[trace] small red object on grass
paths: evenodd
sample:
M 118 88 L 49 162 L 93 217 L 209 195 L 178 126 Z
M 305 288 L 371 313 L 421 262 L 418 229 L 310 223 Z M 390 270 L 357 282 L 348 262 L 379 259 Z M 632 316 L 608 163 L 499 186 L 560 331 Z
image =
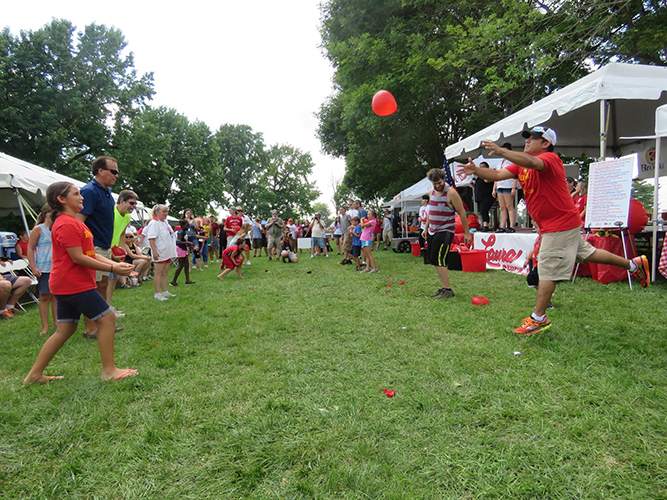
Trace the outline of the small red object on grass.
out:
M 382 388 L 384 389 L 381 389 L 385 392 L 386 396 L 391 398 L 392 397 L 395 395 L 395 391 L 394 390 L 390 390 Z
M 406 283 L 402 281 L 397 283 L 400 285 L 404 285 Z
M 390 284 L 388 284 L 387 287 L 392 287 L 392 285 Z
M 472 299 L 472 304 L 476 306 L 481 305 L 487 305 L 489 304 L 489 300 L 482 296 L 474 296 Z

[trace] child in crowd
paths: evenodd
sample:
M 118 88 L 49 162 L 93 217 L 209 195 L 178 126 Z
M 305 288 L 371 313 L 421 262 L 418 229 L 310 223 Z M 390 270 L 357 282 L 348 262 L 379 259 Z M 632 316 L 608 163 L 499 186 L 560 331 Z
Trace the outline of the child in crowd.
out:
M 221 267 L 219 268 L 224 270 L 216 277 L 222 278 L 232 270 L 236 272 L 240 278 L 243 278 L 242 273 L 242 266 L 244 258 L 243 252 L 245 251 L 247 247 L 244 239 L 240 238 L 238 245 L 228 246 L 223 252 L 223 257 Z
M 29 239 L 25 229 L 19 229 L 16 234 L 17 234 L 17 242 L 15 245 L 15 250 L 14 250 L 17 255 L 19 259 L 27 259 L 28 243 Z
M 186 279 L 185 284 L 196 284 L 196 282 L 190 280 L 190 268 L 188 260 L 189 250 L 195 245 L 190 241 L 188 241 L 187 233 L 189 227 L 189 223 L 187 219 L 182 219 L 180 222 L 180 229 L 177 234 L 176 243 L 176 249 L 178 261 L 178 267 L 170 283 L 171 286 L 178 286 L 177 279 L 181 272 L 184 271 Z
M 202 219 L 202 224 L 201 228 L 203 237 L 201 251 L 202 249 L 202 257 L 205 268 L 208 268 L 208 248 L 210 244 L 210 237 L 211 231 L 210 220 L 207 216 Z
M 372 254 L 373 238 L 373 232 L 377 224 L 377 213 L 375 210 L 371 210 L 367 213 L 369 218 L 361 221 L 362 233 L 360 239 L 362 258 L 366 265 L 366 269 L 361 272 L 368 273 L 375 273 L 379 272 L 374 258 Z
M 289 262 L 295 263 L 299 261 L 298 260 L 295 252 L 296 244 L 295 240 L 291 235 L 291 230 L 289 227 L 285 227 L 283 231 L 283 236 L 281 239 L 281 249 L 280 256 L 285 264 Z
M 252 227 L 251 223 L 243 223 L 238 231 L 232 238 L 230 241 L 230 245 L 237 245 L 239 241 L 244 241 L 247 235 L 252 231 Z
M 36 225 L 31 232 L 28 242 L 27 256 L 33 273 L 38 279 L 39 303 L 39 313 L 42 326 L 40 335 L 47 334 L 49 329 L 49 306 L 51 309 L 54 322 L 57 328 L 57 320 L 56 301 L 55 297 L 51 294 L 49 286 L 49 280 L 52 264 L 52 255 L 51 228 L 52 224 L 51 215 L 51 207 L 47 204 L 43 206 L 38 218 Z
M 360 219 L 357 215 L 351 218 L 351 225 L 348 229 L 353 238 L 352 243 L 351 255 L 356 264 L 355 271 L 361 271 L 361 263 L 359 259 L 361 252 L 361 242 L 360 237 L 362 233 L 362 229 L 360 225 Z
M 52 208 L 52 269 L 49 283 L 51 291 L 57 298 L 58 329 L 44 344 L 31 370 L 22 383 L 26 385 L 36 382 L 45 383 L 52 380 L 64 378 L 60 376 L 46 376 L 42 373 L 50 361 L 76 330 L 82 313 L 95 322 L 98 329 L 98 343 L 102 364 L 102 380 L 120 380 L 137 375 L 137 370 L 117 368 L 114 361 L 114 344 L 115 314 L 102 296 L 98 293 L 94 270 L 107 271 L 126 276 L 132 272 L 134 266 L 124 263 L 117 263 L 95 253 L 92 235 L 86 225 L 76 218 L 76 214 L 83 209 L 83 198 L 78 188 L 69 182 L 56 182 L 47 189 L 47 202 Z

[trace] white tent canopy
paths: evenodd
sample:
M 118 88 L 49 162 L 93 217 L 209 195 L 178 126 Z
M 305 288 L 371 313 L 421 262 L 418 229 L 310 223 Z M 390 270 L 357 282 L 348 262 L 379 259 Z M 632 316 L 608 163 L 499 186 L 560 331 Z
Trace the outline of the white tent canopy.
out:
M 11 213 L 21 213 L 27 231 L 28 225 L 23 210 L 27 208 L 40 208 L 45 202 L 46 191 L 49 185 L 55 182 L 63 181 L 70 182 L 79 188 L 83 187 L 86 183 L 43 168 L 0 152 L 0 216 L 5 216 Z M 140 212 L 146 208 L 138 201 L 135 213 Z M 133 215 L 133 220 L 140 221 L 137 215 Z M 117 199 L 118 195 L 113 193 L 114 199 Z
M 655 149 L 654 172 L 654 191 L 653 222 L 652 226 L 653 236 L 653 243 L 652 252 L 653 256 L 652 273 L 652 280 L 656 279 L 657 259 L 657 223 L 659 211 L 659 176 L 664 175 L 664 171 L 661 175 L 660 171 L 663 166 L 661 159 L 661 139 L 667 136 L 667 105 L 662 105 L 655 110 L 655 135 L 650 136 L 632 137 L 621 137 L 621 139 L 654 139 L 656 144 Z
M 487 139 L 498 142 L 509 142 L 517 147 L 524 142 L 520 135 L 523 130 L 543 123 L 554 129 L 558 136 L 557 151 L 566 156 L 578 156 L 585 153 L 593 157 L 606 157 L 608 148 L 615 157 L 626 153 L 630 144 L 618 142 L 621 136 L 652 135 L 652 120 L 656 107 L 667 103 L 667 68 L 654 66 L 611 63 L 601 69 L 476 133 L 446 148 L 447 159 L 466 159 L 482 153 L 481 141 Z

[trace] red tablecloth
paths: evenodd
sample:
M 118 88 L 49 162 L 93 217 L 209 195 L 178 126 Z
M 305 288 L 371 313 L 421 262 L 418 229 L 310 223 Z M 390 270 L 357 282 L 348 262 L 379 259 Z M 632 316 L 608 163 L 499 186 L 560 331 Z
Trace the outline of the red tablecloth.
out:
M 590 276 L 599 283 L 608 283 L 627 279 L 627 271 L 620 267 L 615 266 L 591 263 L 581 263 L 577 274 L 580 276 Z M 622 238 L 594 236 L 589 235 L 588 240 L 594 247 L 605 250 L 620 256 L 624 256 L 623 245 Z M 634 239 L 632 236 L 628 239 L 626 236 L 626 242 L 628 253 L 628 258 L 634 258 L 637 254 Z

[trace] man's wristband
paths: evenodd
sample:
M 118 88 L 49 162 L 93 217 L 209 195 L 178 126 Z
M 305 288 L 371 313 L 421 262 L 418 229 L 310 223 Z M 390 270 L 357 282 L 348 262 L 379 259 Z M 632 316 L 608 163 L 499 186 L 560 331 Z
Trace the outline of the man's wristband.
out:
M 110 272 L 113 273 L 113 265 L 111 265 L 111 267 Z

